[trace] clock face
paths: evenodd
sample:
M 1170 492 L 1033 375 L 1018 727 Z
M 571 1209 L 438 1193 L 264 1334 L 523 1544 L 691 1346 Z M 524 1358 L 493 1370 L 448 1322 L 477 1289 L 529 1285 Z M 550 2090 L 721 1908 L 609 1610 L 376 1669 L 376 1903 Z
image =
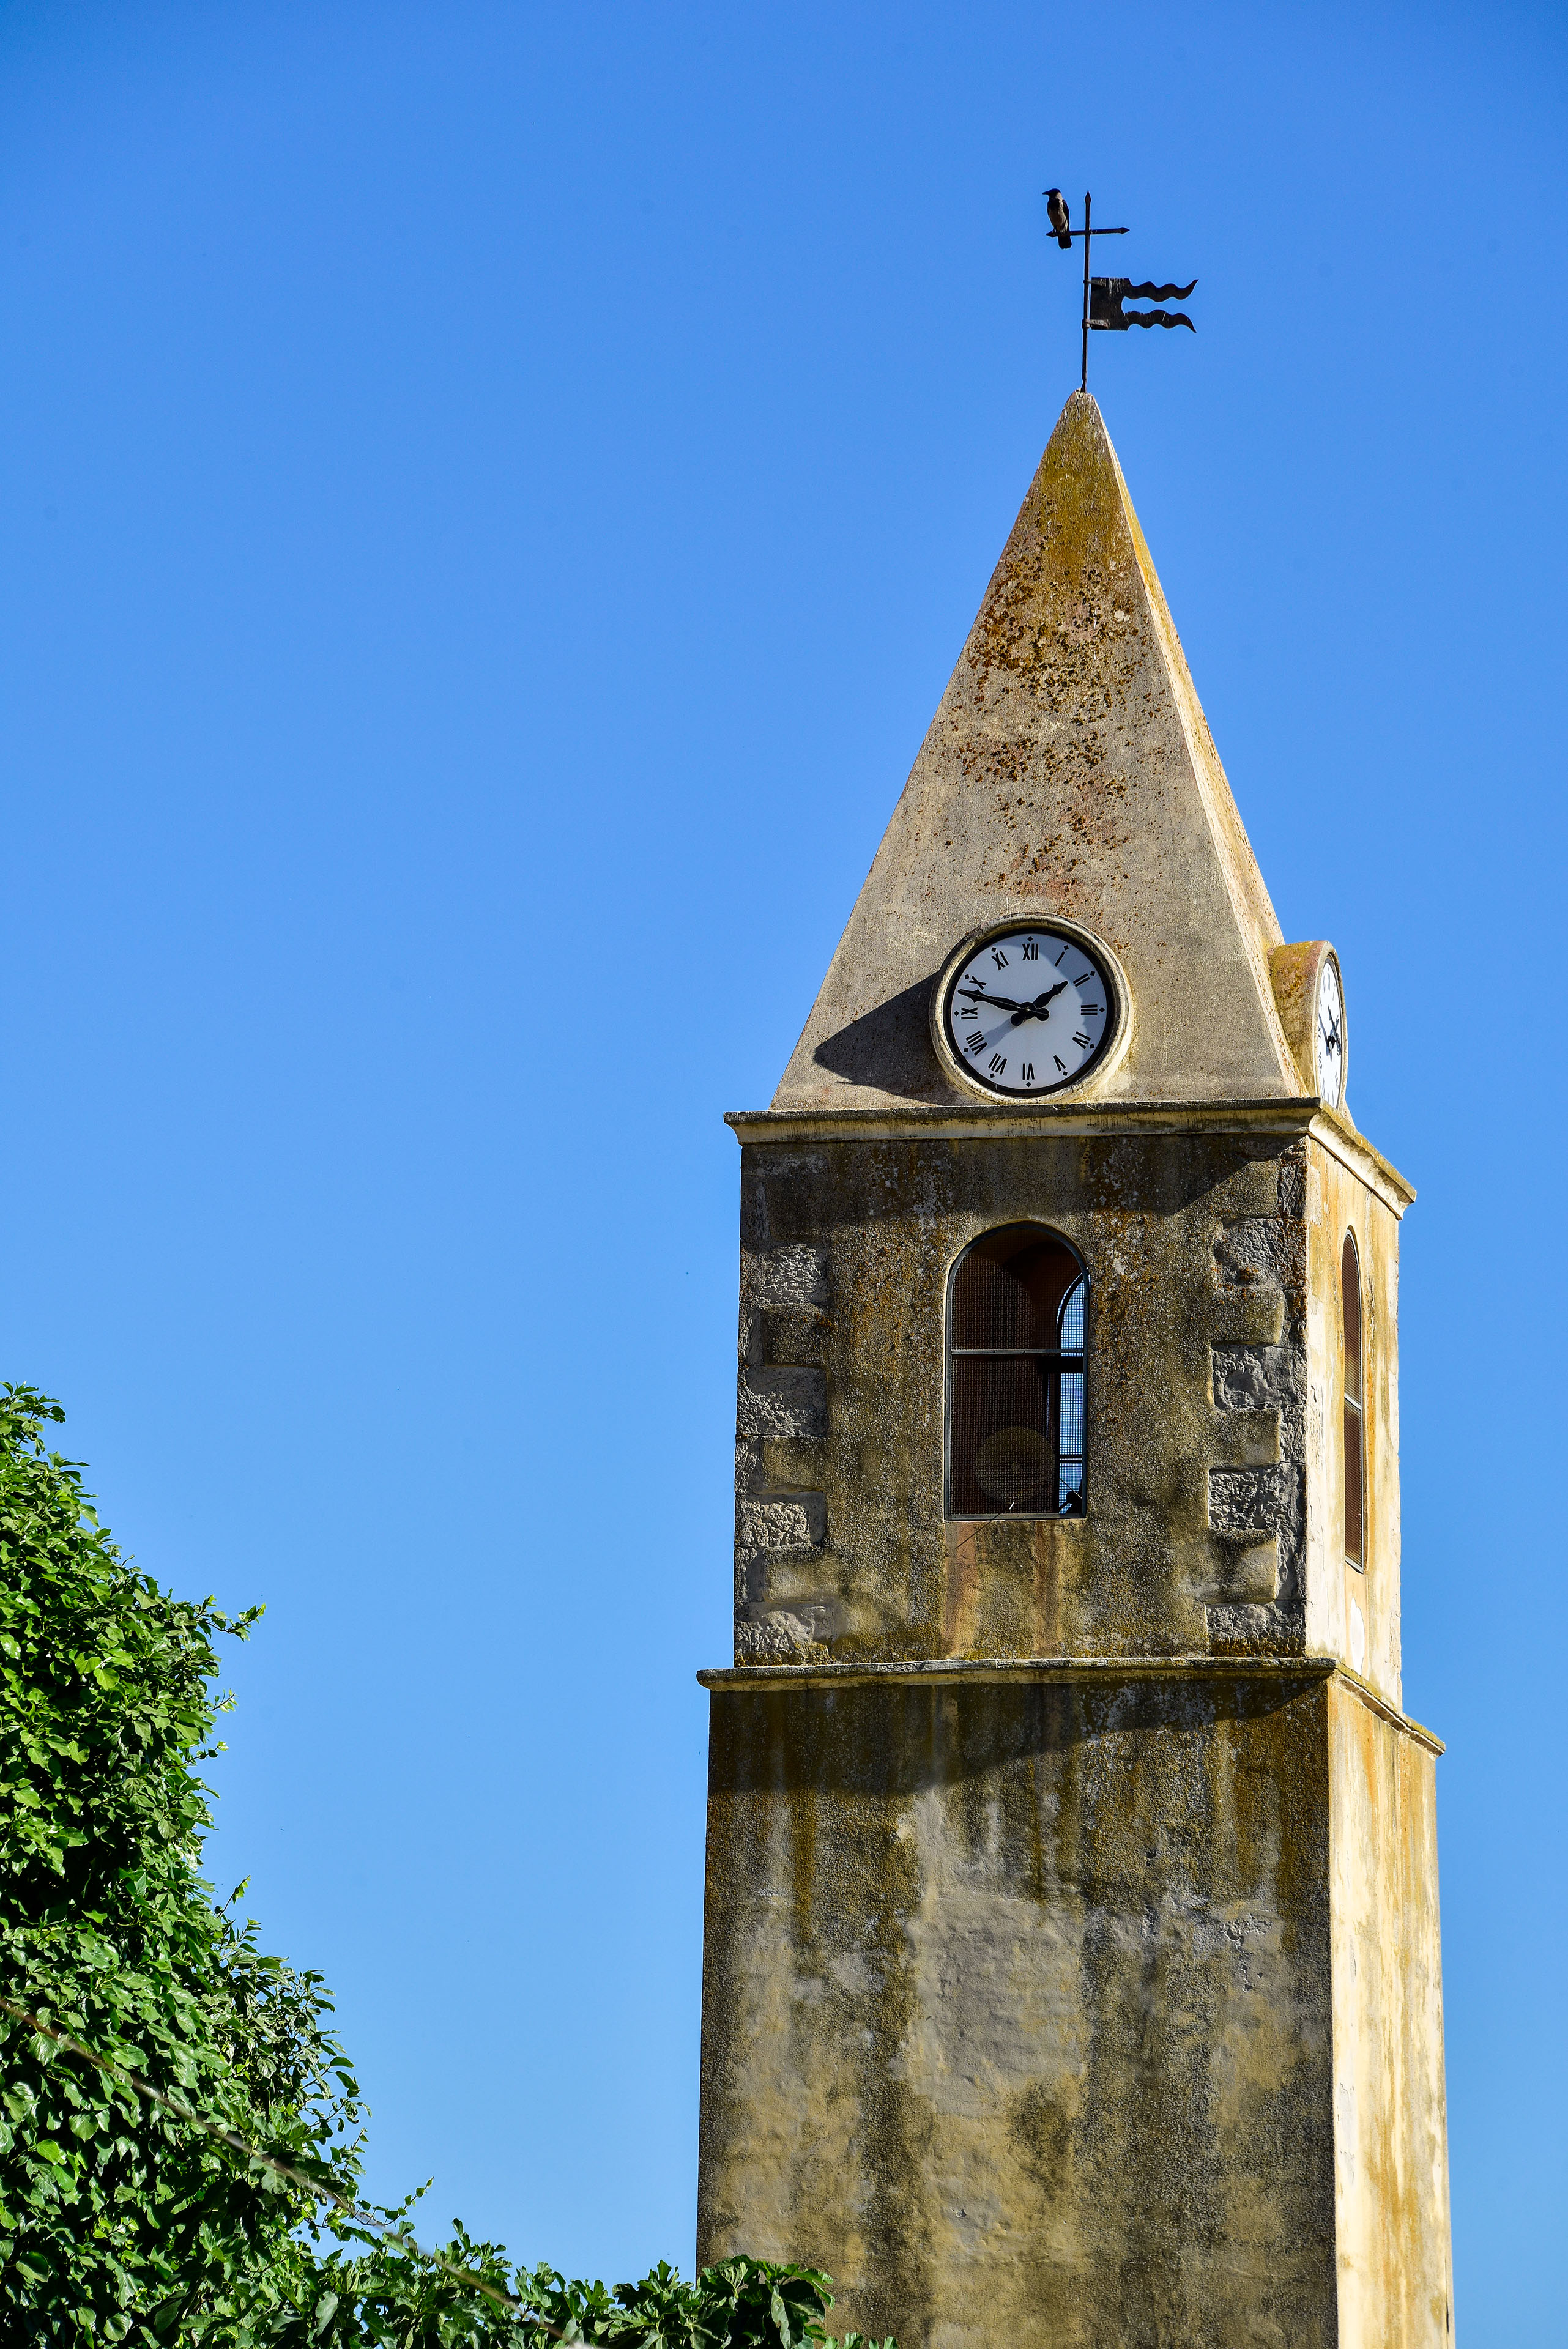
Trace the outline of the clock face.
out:
M 949 981 L 940 1010 L 941 1031 L 971 1079 L 1000 1095 L 1028 1098 L 1047 1094 L 1083 1078 L 1098 1059 L 1115 1029 L 1115 998 L 1108 975 L 1094 954 L 1075 939 L 1048 927 L 1017 927 L 992 935 L 968 955 Z
M 1316 993 L 1314 1047 L 1315 1076 L 1319 1095 L 1327 1105 L 1339 1108 L 1343 1098 L 1345 1064 L 1344 1001 L 1337 966 L 1332 957 L 1324 957 L 1320 972 Z

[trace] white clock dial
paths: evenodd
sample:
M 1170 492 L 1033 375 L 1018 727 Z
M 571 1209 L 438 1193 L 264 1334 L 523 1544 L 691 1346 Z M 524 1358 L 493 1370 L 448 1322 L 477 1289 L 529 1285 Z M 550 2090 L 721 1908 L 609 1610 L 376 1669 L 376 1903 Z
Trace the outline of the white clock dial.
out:
M 1082 1078 L 1100 1055 L 1115 1027 L 1115 999 L 1108 975 L 1092 952 L 1074 938 L 1046 927 L 1017 927 L 993 935 L 972 951 L 949 980 L 940 1013 L 944 1037 L 970 1078 L 1000 1095 L 1029 1097 L 1049 1093 Z
M 1332 955 L 1324 957 L 1319 974 L 1314 1009 L 1314 1067 L 1318 1094 L 1327 1105 L 1336 1108 L 1341 1105 L 1344 1092 L 1345 1063 L 1345 1029 L 1343 997 L 1337 966 Z

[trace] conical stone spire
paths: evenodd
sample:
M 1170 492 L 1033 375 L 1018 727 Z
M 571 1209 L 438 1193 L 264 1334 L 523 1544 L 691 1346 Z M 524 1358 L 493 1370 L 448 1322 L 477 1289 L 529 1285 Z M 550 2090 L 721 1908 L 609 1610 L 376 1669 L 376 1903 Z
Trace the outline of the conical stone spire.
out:
M 1090 1098 L 1179 1102 L 1298 1098 L 1303 1087 L 1274 1006 L 1269 958 L 1282 934 L 1196 694 L 1097 403 L 1077 391 L 1063 411 L 773 1105 L 776 1111 L 943 1104 L 958 1098 L 929 1042 L 930 983 L 949 952 L 971 931 L 1011 919 L 1068 918 L 1102 937 L 1120 958 L 1130 987 L 1133 1028 L 1128 1050 L 1085 1091 Z

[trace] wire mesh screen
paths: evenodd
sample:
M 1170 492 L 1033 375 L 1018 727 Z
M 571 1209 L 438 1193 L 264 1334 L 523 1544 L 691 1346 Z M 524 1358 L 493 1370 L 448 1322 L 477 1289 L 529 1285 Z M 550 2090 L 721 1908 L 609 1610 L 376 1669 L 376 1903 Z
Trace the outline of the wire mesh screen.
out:
M 1346 1234 L 1342 1258 L 1342 1293 L 1343 1299 L 1345 1391 L 1347 1397 L 1358 1403 L 1362 1401 L 1362 1353 L 1360 1280 L 1358 1257 L 1354 1237 Z
M 1354 1236 L 1347 1232 L 1342 1252 L 1342 1297 L 1344 1336 L 1344 1371 L 1343 1459 L 1345 1498 L 1345 1551 L 1347 1560 L 1359 1568 L 1365 1564 L 1366 1533 L 1365 1527 L 1362 1309 L 1359 1262 Z
M 1033 1226 L 1016 1226 L 986 1236 L 971 1247 L 958 1267 L 951 1295 L 949 1400 L 949 1509 L 958 1516 L 1051 1516 L 1082 1512 L 1085 1499 L 1085 1359 L 1087 1282 L 1079 1260 L 1064 1242 Z

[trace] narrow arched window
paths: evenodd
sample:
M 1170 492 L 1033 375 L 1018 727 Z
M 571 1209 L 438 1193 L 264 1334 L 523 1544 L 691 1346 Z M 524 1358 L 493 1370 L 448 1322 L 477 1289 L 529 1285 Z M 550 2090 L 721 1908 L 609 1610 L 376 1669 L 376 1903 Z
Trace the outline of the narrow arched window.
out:
M 1358 1254 L 1353 1234 L 1346 1232 L 1342 1257 L 1342 1292 L 1344 1346 L 1344 1440 L 1345 1551 L 1347 1560 L 1359 1568 L 1365 1568 L 1365 1517 L 1364 1374 L 1361 1286 Z
M 1075 1252 L 1057 1236 L 1035 1225 L 1012 1225 L 981 1236 L 960 1257 L 952 1276 L 949 1316 L 947 1506 L 950 1516 L 1064 1516 L 1083 1514 L 1085 1496 L 1085 1409 L 1087 1276 Z

